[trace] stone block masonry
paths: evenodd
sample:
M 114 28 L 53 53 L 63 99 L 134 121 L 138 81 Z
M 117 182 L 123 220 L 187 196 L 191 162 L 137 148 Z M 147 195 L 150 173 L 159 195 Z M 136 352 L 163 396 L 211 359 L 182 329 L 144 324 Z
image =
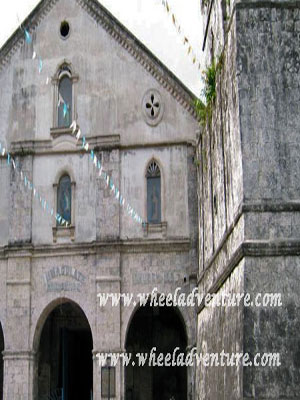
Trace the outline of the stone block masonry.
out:
M 300 244 L 299 221 L 300 204 L 298 172 L 299 168 L 298 135 L 300 125 L 299 108 L 300 65 L 299 60 L 299 2 L 252 2 L 244 2 L 228 3 L 222 8 L 213 3 L 211 18 L 216 24 L 210 24 L 206 47 L 206 59 L 223 54 L 222 67 L 216 81 L 216 95 L 210 123 L 203 129 L 198 148 L 198 157 L 201 161 L 199 172 L 200 237 L 199 242 L 199 292 L 237 293 L 241 290 L 250 293 L 282 293 L 283 306 L 277 309 L 256 307 L 221 310 L 200 307 L 198 311 L 198 348 L 207 348 L 209 352 L 242 350 L 250 353 L 277 352 L 281 354 L 281 367 L 250 367 L 197 369 L 196 399 L 295 399 L 300 396 L 298 342 L 295 338 L 295 330 L 300 321 L 298 281 Z

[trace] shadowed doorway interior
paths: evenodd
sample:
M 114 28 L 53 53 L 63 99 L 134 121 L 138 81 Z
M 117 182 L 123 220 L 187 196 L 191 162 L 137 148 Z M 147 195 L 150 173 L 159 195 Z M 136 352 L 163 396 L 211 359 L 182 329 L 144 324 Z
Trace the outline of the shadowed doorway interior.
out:
M 156 356 L 160 353 L 166 354 L 169 353 L 173 354 L 176 347 L 179 348 L 178 353 L 185 353 L 187 344 L 185 329 L 177 309 L 172 307 L 151 307 L 148 305 L 139 308 L 133 317 L 128 330 L 126 345 L 126 351 L 134 355 L 137 353 L 146 353 L 149 355 L 152 348 L 156 347 Z M 138 366 L 137 359 L 135 359 L 135 366 L 130 365 L 126 367 L 125 376 L 126 400 L 187 400 L 187 368 L 180 366 L 152 366 L 146 365 L 142 367 Z
M 92 356 L 92 336 L 88 322 L 82 310 L 74 303 L 68 302 L 58 306 L 51 312 L 46 321 L 42 331 L 40 342 L 38 358 L 38 400 L 91 400 L 92 396 L 93 373 Z

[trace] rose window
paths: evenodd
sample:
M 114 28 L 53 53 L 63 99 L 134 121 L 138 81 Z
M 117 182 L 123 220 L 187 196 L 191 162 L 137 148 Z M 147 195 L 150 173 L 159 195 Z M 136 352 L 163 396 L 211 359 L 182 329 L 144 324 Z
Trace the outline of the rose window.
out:
M 142 104 L 142 109 L 145 119 L 145 120 L 149 125 L 154 126 L 158 124 L 161 120 L 163 115 L 164 107 L 161 98 L 160 93 L 155 89 L 150 89 L 145 93 Z
M 156 118 L 159 112 L 160 107 L 160 103 L 159 102 L 156 98 L 154 94 L 152 93 L 148 102 L 146 102 L 146 110 L 148 114 L 151 118 Z

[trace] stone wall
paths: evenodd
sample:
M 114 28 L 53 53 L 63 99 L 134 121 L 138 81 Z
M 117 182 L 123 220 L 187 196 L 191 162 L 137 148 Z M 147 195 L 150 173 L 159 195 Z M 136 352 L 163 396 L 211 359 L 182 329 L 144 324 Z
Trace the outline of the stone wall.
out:
M 211 64 L 213 57 L 216 61 L 222 53 L 222 62 L 220 71 L 217 75 L 216 86 L 216 99 L 212 106 L 212 117 L 207 119 L 206 126 L 201 130 L 197 153 L 197 157 L 200 162 L 198 174 L 199 180 L 199 291 L 203 296 L 210 292 L 238 294 L 243 291 L 243 283 L 244 265 L 242 261 L 237 265 L 232 265 L 244 236 L 244 219 L 240 214 L 243 192 L 242 159 L 239 126 L 238 88 L 236 78 L 236 29 L 234 15 L 228 24 L 228 33 L 224 35 L 223 17 L 221 3 L 214 2 L 211 17 L 210 29 L 206 46 L 206 55 L 207 65 Z M 242 326 L 243 322 L 243 309 L 239 307 L 235 308 L 215 307 L 200 307 L 198 317 L 198 328 L 197 333 L 198 353 L 219 353 L 223 350 L 229 353 L 241 352 L 243 348 Z M 209 367 L 202 365 L 197 367 L 196 394 L 196 399 L 217 399 L 221 398 L 240 399 L 242 395 L 242 369 L 238 367 Z
M 199 181 L 200 215 L 199 225 L 202 230 L 200 237 L 200 270 L 203 270 L 230 231 L 231 226 L 235 224 L 242 198 L 242 169 L 241 146 L 239 131 L 239 114 L 238 91 L 236 79 L 236 52 L 235 19 L 233 19 L 227 37 L 223 58 L 221 72 L 217 75 L 216 90 L 217 95 L 213 108 L 212 118 L 201 133 L 198 148 L 197 156 L 200 162 L 199 171 Z
M 240 353 L 243 352 L 243 331 L 241 327 L 243 324 L 243 307 L 212 307 L 208 306 L 202 310 L 198 317 L 198 328 L 197 337 L 198 345 L 197 350 L 198 354 L 215 353 L 219 354 L 223 351 L 230 354 Z M 211 366 L 202 364 L 197 367 L 197 374 L 196 385 L 197 399 L 226 399 L 239 400 L 243 398 L 243 373 L 242 368 L 235 366 Z M 220 295 L 227 294 L 242 293 L 244 284 L 244 262 L 241 261 L 217 293 Z
M 238 33 L 237 37 L 240 104 L 240 115 L 244 178 L 244 200 L 246 212 L 245 225 L 245 236 L 251 244 L 253 257 L 249 254 L 245 266 L 245 291 L 250 292 L 276 292 L 282 295 L 282 307 L 273 309 L 253 307 L 244 311 L 244 349 L 251 353 L 280 352 L 281 368 L 246 368 L 244 372 L 244 397 L 249 398 L 255 397 L 274 398 L 284 397 L 291 399 L 299 397 L 299 391 L 298 344 L 294 331 L 299 322 L 299 292 L 295 284 L 299 278 L 299 258 L 298 254 L 299 238 L 299 181 L 297 175 L 299 160 L 298 153 L 299 105 L 298 97 L 300 82 L 299 73 L 300 63 L 299 42 L 300 26 L 299 3 L 286 3 L 281 2 L 273 4 L 260 3 L 247 6 L 242 3 L 237 8 Z
M 299 397 L 298 344 L 294 337 L 294 331 L 299 322 L 299 298 L 295 284 L 298 280 L 299 233 L 297 228 L 299 216 L 299 187 L 296 174 L 298 163 L 296 133 L 299 129 L 299 103 L 296 96 L 299 91 L 299 50 L 298 46 L 299 28 L 299 2 L 237 2 L 232 4 L 228 2 L 221 7 L 213 2 L 206 49 L 206 60 L 223 53 L 223 60 L 216 84 L 216 95 L 211 120 L 203 130 L 199 141 L 198 154 L 200 165 L 198 173 L 199 181 L 200 232 L 199 247 L 199 288 L 205 296 L 206 292 L 225 293 L 249 293 L 254 296 L 259 293 L 281 293 L 283 303 L 282 307 L 261 307 L 255 306 L 231 309 L 202 307 L 198 310 L 198 350 L 207 344 L 208 352 L 233 351 L 241 350 L 252 357 L 258 353 L 280 353 L 281 367 L 240 367 L 236 369 L 207 368 L 200 366 L 197 375 L 197 399 L 241 398 L 246 399 L 262 398 L 267 399 L 284 398 L 293 399 Z M 225 24 L 220 23 L 222 14 Z

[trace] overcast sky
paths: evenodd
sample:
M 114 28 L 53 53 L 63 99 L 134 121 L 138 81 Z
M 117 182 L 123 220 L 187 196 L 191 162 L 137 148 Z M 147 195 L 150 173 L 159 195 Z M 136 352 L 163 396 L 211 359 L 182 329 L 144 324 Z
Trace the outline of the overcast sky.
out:
M 181 39 L 174 27 L 171 17 L 167 13 L 161 3 L 161 0 L 101 0 L 100 2 L 134 34 L 191 90 L 198 96 L 200 92 L 201 80 L 200 72 L 187 55 L 187 47 L 182 44 Z M 169 3 L 185 35 L 189 40 L 199 59 L 201 59 L 202 31 L 200 20 L 200 0 L 169 0 Z M 3 1 L 0 7 L 0 45 L 1 47 L 19 25 L 18 18 L 23 21 L 26 17 L 39 2 L 38 0 L 15 0 Z

